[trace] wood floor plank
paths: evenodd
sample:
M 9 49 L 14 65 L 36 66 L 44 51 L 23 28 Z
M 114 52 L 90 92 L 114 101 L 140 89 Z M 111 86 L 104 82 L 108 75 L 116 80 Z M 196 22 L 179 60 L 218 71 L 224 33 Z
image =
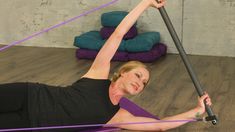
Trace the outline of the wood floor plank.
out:
M 37 82 L 52 85 L 65 86 L 71 84 L 81 77 L 88 70 L 92 63 L 92 60 L 77 60 L 75 57 L 75 49 L 51 48 L 25 47 L 20 47 L 16 46 L 0 53 L 0 83 L 15 82 Z M 137 104 L 154 114 L 159 116 L 160 118 L 180 113 L 195 107 L 197 103 L 197 95 L 193 84 L 186 70 L 182 61 L 178 55 L 170 54 L 152 63 L 147 63 L 151 72 L 151 81 L 142 93 L 133 97 L 128 97 Z M 203 87 L 211 96 L 213 103 L 213 110 L 219 117 L 220 121 L 218 125 L 214 126 L 209 123 L 205 123 L 199 122 L 187 124 L 181 127 L 169 131 L 172 132 L 180 132 L 184 131 L 197 132 L 211 131 L 216 132 L 227 131 L 225 132 L 235 131 L 235 58 L 223 57 L 197 56 L 188 56 L 198 77 Z M 124 62 L 112 62 L 111 69 L 112 74 Z

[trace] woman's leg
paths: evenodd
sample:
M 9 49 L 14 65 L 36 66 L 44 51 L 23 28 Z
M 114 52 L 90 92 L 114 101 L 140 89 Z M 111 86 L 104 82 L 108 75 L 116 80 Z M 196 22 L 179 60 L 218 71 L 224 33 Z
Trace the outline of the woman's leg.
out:
M 9 83 L 7 84 L 0 84 L 0 129 L 5 128 L 10 128 L 25 127 L 29 127 L 28 110 L 28 83 Z

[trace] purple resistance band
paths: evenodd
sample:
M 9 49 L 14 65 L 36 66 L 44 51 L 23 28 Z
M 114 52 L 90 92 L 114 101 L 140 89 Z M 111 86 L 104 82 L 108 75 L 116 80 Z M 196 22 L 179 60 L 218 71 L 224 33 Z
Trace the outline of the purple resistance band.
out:
M 0 129 L 0 132 L 6 132 L 21 131 L 25 131 L 42 130 L 59 129 L 75 128 L 79 128 L 94 127 L 113 127 L 121 125 L 137 125 L 148 124 L 165 123 L 169 123 L 186 122 L 196 122 L 200 120 L 195 119 L 191 119 L 189 120 L 161 120 L 149 122 L 134 122 L 124 123 L 108 124 L 96 124 L 80 125 L 63 126 L 58 126 L 42 127 L 27 128 L 23 128 L 7 129 Z M 117 128 L 115 128 L 110 130 L 111 131 L 117 130 Z M 102 129 L 100 132 L 106 131 L 110 131 L 108 130 L 104 130 L 102 131 Z
M 50 27 L 39 32 L 35 33 L 31 35 L 30 36 L 18 41 L 13 42 L 7 45 L 0 48 L 0 52 L 15 45 L 19 44 L 28 40 L 42 34 L 51 30 L 55 28 L 57 28 L 68 23 L 73 21 L 79 18 L 89 14 L 98 10 L 104 8 L 113 4 L 117 2 L 119 0 L 114 0 L 110 2 L 102 5 L 91 10 L 85 12 L 81 14 L 80 15 L 75 17 L 63 22 L 56 25 Z

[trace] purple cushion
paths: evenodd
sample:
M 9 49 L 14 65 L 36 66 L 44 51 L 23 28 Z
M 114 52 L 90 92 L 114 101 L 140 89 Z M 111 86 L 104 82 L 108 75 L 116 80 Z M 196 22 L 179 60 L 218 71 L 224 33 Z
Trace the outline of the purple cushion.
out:
M 164 44 L 160 43 L 156 44 L 155 44 L 151 50 L 147 52 L 127 53 L 129 52 L 116 52 L 113 58 L 112 57 L 112 61 L 126 61 L 135 60 L 143 62 L 152 62 L 156 60 L 160 57 L 166 54 L 167 48 L 168 47 Z M 76 52 L 76 57 L 79 59 L 95 59 L 95 58 L 98 53 L 98 51 L 85 49 L 77 49 Z
M 102 29 L 101 27 L 100 34 L 103 39 L 108 39 L 114 31 L 115 31 L 116 27 L 103 27 Z M 131 29 L 124 35 L 123 39 L 127 40 L 128 39 L 132 39 L 138 35 L 138 32 L 136 27 L 135 26 L 131 27 Z
M 120 107 L 126 110 L 132 114 L 136 116 L 146 117 L 153 118 L 159 120 L 161 120 L 158 117 L 153 115 L 142 108 L 126 98 L 122 98 L 119 103 Z M 105 128 L 98 128 L 94 129 L 84 130 L 81 132 L 96 132 L 103 131 L 101 132 L 108 131 L 115 131 L 120 130 L 122 129 L 111 127 L 107 127 Z
M 76 57 L 79 59 L 91 59 L 91 60 L 95 59 L 95 58 L 98 53 L 98 51 L 86 49 L 77 49 L 76 52 Z M 128 54 L 127 52 L 123 52 L 119 51 L 121 52 L 116 53 L 112 59 L 112 61 L 128 61 Z
M 162 44 L 158 43 L 160 44 L 158 44 L 154 46 L 153 47 L 149 52 L 145 52 L 133 53 L 129 54 L 129 60 L 139 60 L 143 62 L 154 62 L 152 61 L 156 60 L 162 56 L 166 54 L 167 49 L 166 45 Z

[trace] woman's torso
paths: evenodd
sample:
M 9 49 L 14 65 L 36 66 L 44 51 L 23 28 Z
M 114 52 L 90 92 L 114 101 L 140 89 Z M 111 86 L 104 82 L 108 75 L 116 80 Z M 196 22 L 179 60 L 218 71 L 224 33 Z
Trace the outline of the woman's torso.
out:
M 106 123 L 116 114 L 119 109 L 119 105 L 113 105 L 109 97 L 109 92 L 110 80 L 104 79 L 98 79 L 82 78 L 70 86 L 66 87 L 57 87 L 40 84 L 30 84 L 29 91 L 29 116 L 31 120 L 32 127 L 44 126 L 61 125 L 86 124 L 93 124 L 102 123 L 100 124 Z

